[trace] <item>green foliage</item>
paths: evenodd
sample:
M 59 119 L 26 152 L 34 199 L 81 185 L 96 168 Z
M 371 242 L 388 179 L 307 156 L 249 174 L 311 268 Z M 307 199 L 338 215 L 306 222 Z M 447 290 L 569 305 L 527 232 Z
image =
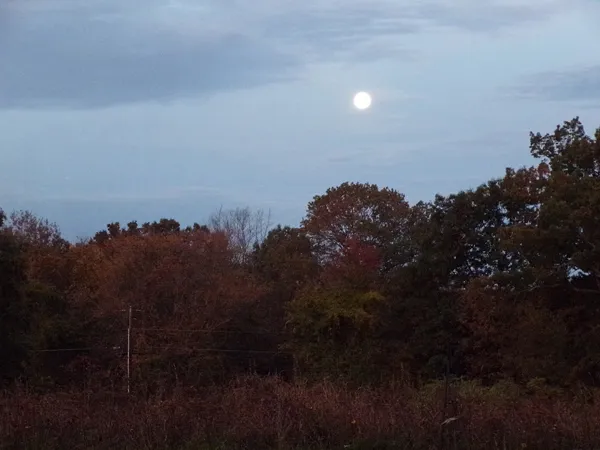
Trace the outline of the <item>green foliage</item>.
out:
M 377 292 L 357 292 L 315 287 L 305 290 L 291 302 L 288 308 L 288 324 L 292 336 L 287 348 L 293 352 L 302 368 L 309 373 L 328 374 L 334 376 L 354 378 L 368 374 L 369 365 L 373 360 L 375 349 L 373 345 L 379 328 L 381 319 L 378 313 L 385 298 Z

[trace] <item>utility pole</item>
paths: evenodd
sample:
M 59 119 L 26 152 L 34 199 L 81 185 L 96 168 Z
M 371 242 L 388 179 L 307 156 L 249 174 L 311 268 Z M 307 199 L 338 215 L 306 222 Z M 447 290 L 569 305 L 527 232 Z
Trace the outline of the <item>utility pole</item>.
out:
M 133 325 L 132 318 L 133 320 L 133 312 L 134 310 L 130 304 L 127 310 L 120 310 L 128 313 L 127 339 L 126 348 L 126 368 L 127 390 L 128 395 L 131 391 L 131 370 L 132 350 L 131 341 Z M 137 309 L 134 311 L 142 311 Z
M 128 318 L 127 341 L 127 393 L 130 394 L 130 384 L 131 362 L 131 340 L 132 318 L 132 306 L 130 305 L 128 309 Z

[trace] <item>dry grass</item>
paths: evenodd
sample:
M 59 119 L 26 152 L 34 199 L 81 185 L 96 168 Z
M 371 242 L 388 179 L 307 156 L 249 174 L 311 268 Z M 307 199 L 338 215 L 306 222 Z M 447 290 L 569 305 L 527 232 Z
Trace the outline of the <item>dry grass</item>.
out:
M 31 395 L 21 391 L 8 393 L 0 397 L 0 448 L 55 449 L 216 449 L 224 448 L 281 449 L 431 449 L 443 447 L 449 449 L 538 449 L 551 450 L 600 448 L 600 395 L 590 394 L 585 399 L 549 397 L 542 395 L 518 395 L 503 389 L 486 389 L 468 384 L 457 386 L 447 413 L 443 413 L 443 386 L 435 386 L 417 391 L 406 387 L 355 390 L 325 382 L 312 385 L 288 384 L 276 379 L 244 378 L 225 386 L 217 386 L 194 392 L 181 391 L 167 398 L 137 399 L 106 393 L 70 393 L 46 395 Z M 441 423 L 451 415 L 459 418 L 443 426 L 445 433 L 441 436 Z

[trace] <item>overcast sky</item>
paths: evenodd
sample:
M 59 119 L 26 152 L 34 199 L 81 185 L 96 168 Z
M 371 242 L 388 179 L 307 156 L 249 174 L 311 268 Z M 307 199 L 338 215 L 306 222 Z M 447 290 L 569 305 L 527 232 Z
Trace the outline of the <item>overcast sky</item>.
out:
M 590 133 L 600 124 L 600 1 L 591 0 L 143 0 L 1 0 L 0 13 L 0 207 L 8 211 L 25 208 L 58 223 L 68 239 L 92 234 L 113 221 L 148 221 L 170 216 L 185 224 L 204 221 L 215 208 L 243 206 L 271 209 L 275 221 L 297 225 L 310 198 L 343 181 L 370 182 L 400 190 L 413 202 L 475 186 L 503 173 L 505 167 L 529 165 L 528 131 L 552 132 L 556 124 L 579 115 Z M 373 93 L 373 106 L 365 112 L 352 108 L 352 95 L 361 89 Z

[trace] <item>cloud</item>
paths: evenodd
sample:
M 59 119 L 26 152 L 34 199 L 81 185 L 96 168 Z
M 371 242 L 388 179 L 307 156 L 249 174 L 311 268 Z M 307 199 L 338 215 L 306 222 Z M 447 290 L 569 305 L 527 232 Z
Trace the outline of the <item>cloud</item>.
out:
M 38 21 L 40 13 L 21 14 L 29 18 L 20 25 L 14 25 L 0 45 L 0 53 L 3 63 L 0 67 L 0 106 L 6 108 L 50 107 L 87 108 L 110 106 L 115 104 L 148 101 L 167 101 L 181 96 L 198 95 L 216 91 L 251 87 L 262 84 L 284 80 L 294 76 L 293 69 L 296 65 L 292 58 L 276 51 L 263 43 L 238 33 L 224 33 L 220 35 L 182 39 L 167 30 L 145 31 L 141 28 L 120 26 L 117 21 L 102 20 L 102 15 L 85 15 L 81 9 L 77 14 L 70 10 L 63 10 L 66 2 L 52 2 L 57 9 L 46 13 L 46 22 Z M 108 10 L 103 13 L 111 17 Z
M 453 26 L 472 31 L 488 31 L 538 18 L 557 11 L 559 0 L 497 0 L 483 6 L 480 0 L 426 0 L 408 3 L 395 0 L 270 0 L 251 2 L 244 0 L 147 0 L 142 4 L 132 0 L 5 0 L 0 7 L 0 59 L 0 108 L 94 108 L 134 102 L 161 101 L 206 95 L 225 90 L 249 88 L 302 77 L 305 64 L 351 60 L 370 61 L 386 58 L 414 59 L 414 51 L 403 41 L 402 36 L 419 33 L 433 26 Z
M 236 196 L 233 190 L 230 192 L 225 189 L 219 188 L 213 186 L 195 185 L 185 185 L 181 186 L 161 187 L 160 189 L 139 191 L 140 190 L 124 190 L 116 192 L 96 191 L 81 192 L 80 190 L 73 190 L 55 193 L 46 193 L 33 195 L 25 193 L 15 193 L 9 194 L 5 193 L 0 196 L 0 202 L 37 201 L 64 202 L 107 202 L 116 203 L 142 201 L 156 201 L 179 200 L 194 198 L 205 198 L 218 199 L 222 201 L 235 201 Z M 69 177 L 65 177 L 67 182 Z
M 524 79 L 523 83 L 512 89 L 511 93 L 523 99 L 530 99 L 547 101 L 568 102 L 576 103 L 582 106 L 598 107 L 598 103 L 600 100 L 600 65 L 593 65 L 570 70 L 545 72 L 537 74 Z
M 447 26 L 479 33 L 488 33 L 534 21 L 543 20 L 565 9 L 565 2 L 558 0 L 533 0 L 529 1 L 515 0 L 488 0 L 484 1 L 466 0 L 449 1 L 429 1 L 419 2 L 417 8 L 419 16 L 430 21 L 436 25 Z M 575 7 L 584 4 L 586 0 L 573 0 L 570 6 Z
M 282 9 L 279 13 L 266 18 L 264 22 L 264 34 L 267 38 L 277 40 L 282 47 L 290 49 L 303 57 L 308 62 L 347 59 L 373 60 L 384 57 L 407 56 L 410 51 L 397 41 L 399 36 L 420 32 L 419 23 L 402 11 L 392 8 L 392 14 L 378 2 L 371 4 L 351 1 L 342 6 L 328 8 L 310 1 L 294 10 Z
M 372 60 L 386 58 L 415 59 L 416 54 L 403 37 L 424 32 L 437 27 L 452 27 L 469 32 L 488 33 L 536 20 L 543 20 L 565 8 L 564 2 L 560 0 L 486 0 L 424 0 L 413 2 L 400 2 L 396 0 L 307 0 L 300 2 L 280 0 L 262 0 L 264 19 L 261 23 L 265 28 L 266 35 L 317 60 L 330 60 L 337 57 Z M 574 0 L 570 7 L 575 7 L 588 0 Z M 254 8 L 257 3 L 246 2 Z

